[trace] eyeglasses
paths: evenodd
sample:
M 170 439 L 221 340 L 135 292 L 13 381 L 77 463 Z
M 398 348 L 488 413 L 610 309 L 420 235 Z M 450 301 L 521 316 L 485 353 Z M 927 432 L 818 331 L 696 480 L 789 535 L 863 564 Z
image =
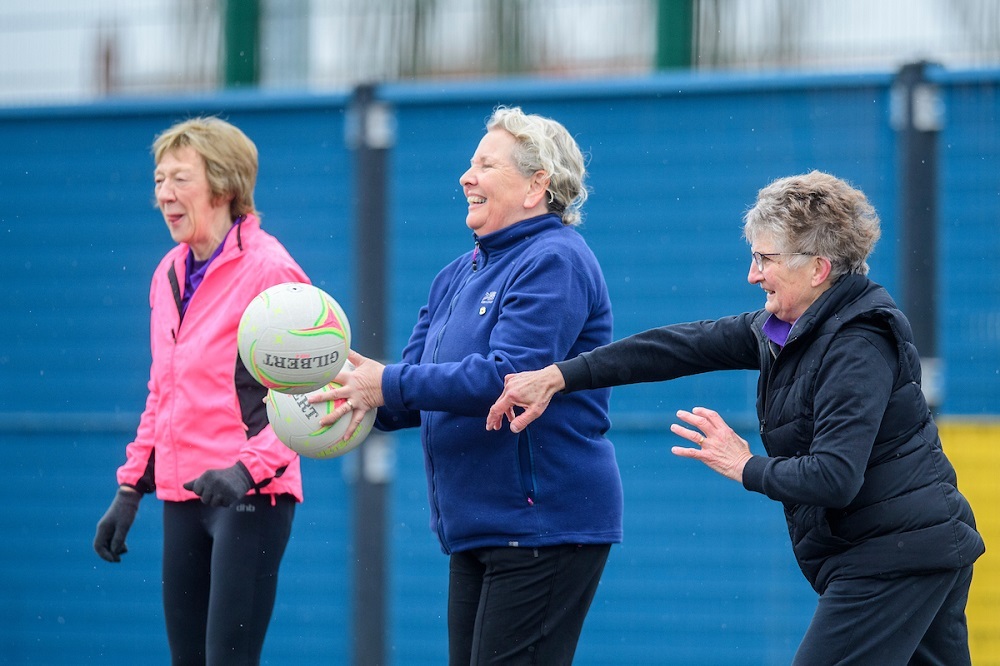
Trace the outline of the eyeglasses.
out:
M 763 272 L 765 263 L 763 259 L 778 256 L 814 256 L 809 253 L 795 252 L 776 252 L 770 253 L 752 252 L 752 257 L 759 271 Z

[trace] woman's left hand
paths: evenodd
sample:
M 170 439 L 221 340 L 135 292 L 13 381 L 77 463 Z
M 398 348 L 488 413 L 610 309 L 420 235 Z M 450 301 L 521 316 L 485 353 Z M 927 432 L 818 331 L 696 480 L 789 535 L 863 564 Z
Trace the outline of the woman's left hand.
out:
M 696 407 L 690 412 L 682 410 L 677 411 L 677 418 L 702 432 L 692 430 L 676 424 L 670 426 L 671 432 L 696 444 L 698 448 L 675 446 L 670 450 L 676 455 L 699 460 L 715 471 L 731 479 L 742 483 L 744 466 L 752 456 L 747 441 L 738 436 L 715 411 L 700 407 Z
M 349 440 L 367 412 L 382 406 L 384 402 L 381 385 L 382 376 L 385 366 L 352 350 L 348 355 L 348 361 L 355 366 L 350 372 L 346 368 L 335 378 L 335 382 L 341 384 L 340 388 L 315 393 L 308 398 L 310 403 L 343 401 L 332 411 L 321 418 L 320 423 L 325 426 L 331 425 L 349 412 L 353 412 L 351 422 L 344 434 L 343 440 Z

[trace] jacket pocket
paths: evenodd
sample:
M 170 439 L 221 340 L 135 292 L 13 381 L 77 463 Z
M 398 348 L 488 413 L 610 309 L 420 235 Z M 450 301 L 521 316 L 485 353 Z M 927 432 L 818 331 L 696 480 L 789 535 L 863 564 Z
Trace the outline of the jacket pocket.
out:
M 529 506 L 533 506 L 536 500 L 536 493 L 537 493 L 533 454 L 530 434 L 530 429 L 527 429 L 519 435 L 517 446 L 517 460 L 522 492 Z

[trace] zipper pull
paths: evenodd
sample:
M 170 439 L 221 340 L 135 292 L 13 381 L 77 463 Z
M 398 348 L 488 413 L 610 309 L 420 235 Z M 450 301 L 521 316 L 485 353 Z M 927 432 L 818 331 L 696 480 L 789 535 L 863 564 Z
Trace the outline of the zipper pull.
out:
M 472 269 L 475 273 L 478 269 L 478 265 L 477 263 L 480 250 L 480 245 L 478 239 L 475 243 L 474 251 L 472 257 Z

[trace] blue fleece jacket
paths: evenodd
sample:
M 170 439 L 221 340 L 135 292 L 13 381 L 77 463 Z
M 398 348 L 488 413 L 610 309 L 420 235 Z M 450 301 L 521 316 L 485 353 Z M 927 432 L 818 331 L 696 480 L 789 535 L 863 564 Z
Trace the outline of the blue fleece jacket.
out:
M 502 391 L 505 374 L 541 368 L 612 341 L 612 314 L 606 284 L 595 256 L 575 229 L 563 225 L 558 215 L 546 214 L 475 239 L 476 249 L 456 259 L 436 276 L 400 363 L 386 366 L 382 382 L 385 406 L 380 408 L 376 427 L 385 430 L 421 426 L 432 526 L 446 554 L 479 547 L 614 543 L 621 541 L 623 500 L 621 482 L 612 444 L 607 440 L 609 388 L 555 396 L 545 414 L 521 433 L 485 430 L 487 411 Z

